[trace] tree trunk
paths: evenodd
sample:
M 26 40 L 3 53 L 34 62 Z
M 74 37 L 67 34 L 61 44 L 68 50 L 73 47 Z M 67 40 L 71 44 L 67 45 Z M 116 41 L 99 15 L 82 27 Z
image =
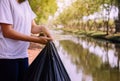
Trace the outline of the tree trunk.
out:
M 118 13 L 118 18 L 119 19 L 115 20 L 115 33 L 120 33 L 120 4 L 118 7 L 119 12 Z

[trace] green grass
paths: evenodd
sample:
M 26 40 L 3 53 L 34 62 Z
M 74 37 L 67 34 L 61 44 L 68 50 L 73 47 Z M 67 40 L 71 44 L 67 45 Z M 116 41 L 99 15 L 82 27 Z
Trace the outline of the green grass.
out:
M 89 37 L 93 37 L 92 38 L 105 40 L 115 43 L 120 43 L 120 34 L 117 34 L 107 35 L 106 32 L 96 31 L 98 32 L 94 31 L 87 31 L 75 29 L 66 28 L 62 28 L 63 31 L 73 34 L 80 35 L 85 35 Z

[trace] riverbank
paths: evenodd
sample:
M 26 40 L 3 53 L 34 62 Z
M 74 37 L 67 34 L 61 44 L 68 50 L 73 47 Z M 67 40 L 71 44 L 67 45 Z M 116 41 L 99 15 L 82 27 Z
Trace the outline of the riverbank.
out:
M 28 50 L 29 58 L 29 64 L 31 64 L 36 57 L 40 52 L 42 50 L 43 46 L 37 43 L 30 43 L 30 46 Z
M 120 33 L 112 34 L 107 35 L 106 32 L 104 32 L 96 31 L 98 32 L 94 31 L 84 31 L 80 30 L 76 29 L 78 30 L 72 29 L 67 29 L 63 28 L 62 30 L 69 33 L 77 35 L 83 35 L 97 39 L 99 39 L 107 41 L 114 43 L 120 43 Z

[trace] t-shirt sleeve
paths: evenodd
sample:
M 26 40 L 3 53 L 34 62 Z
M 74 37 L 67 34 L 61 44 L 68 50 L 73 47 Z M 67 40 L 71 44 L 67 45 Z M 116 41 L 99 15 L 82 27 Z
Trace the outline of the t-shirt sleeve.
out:
M 29 11 L 30 9 L 31 18 L 34 19 L 36 18 L 36 15 L 31 8 L 30 4 L 29 3 L 28 1 Z
M 8 0 L 0 0 L 0 23 L 13 24 L 12 12 L 11 11 L 10 1 Z
M 32 10 L 31 8 L 31 18 L 34 19 L 36 18 L 36 15 Z

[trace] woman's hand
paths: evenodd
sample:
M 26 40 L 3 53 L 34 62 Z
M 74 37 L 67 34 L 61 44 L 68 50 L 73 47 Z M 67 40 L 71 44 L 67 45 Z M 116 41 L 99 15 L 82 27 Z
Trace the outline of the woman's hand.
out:
M 53 37 L 50 33 L 48 29 L 49 28 L 47 28 L 44 26 L 40 26 L 41 28 L 40 37 L 41 35 L 47 37 L 51 39 L 52 42 L 53 38 Z
M 38 43 L 42 44 L 46 44 L 47 42 L 52 41 L 52 39 L 48 37 L 42 36 L 40 36 L 39 39 Z
M 34 34 L 40 34 L 40 36 L 42 32 L 42 36 L 44 36 L 48 38 L 52 41 L 53 39 L 52 35 L 50 33 L 48 28 L 42 25 L 37 25 L 33 19 L 32 23 L 32 27 L 31 32 Z
M 18 32 L 13 29 L 13 25 L 7 24 L 1 24 L 0 23 L 3 34 L 3 36 L 6 38 L 14 39 L 15 40 L 19 40 L 23 41 L 32 42 L 43 44 L 46 44 L 47 42 L 52 40 L 52 38 L 45 36 L 40 37 L 34 36 L 25 35 L 25 34 Z

